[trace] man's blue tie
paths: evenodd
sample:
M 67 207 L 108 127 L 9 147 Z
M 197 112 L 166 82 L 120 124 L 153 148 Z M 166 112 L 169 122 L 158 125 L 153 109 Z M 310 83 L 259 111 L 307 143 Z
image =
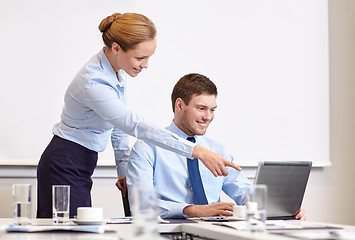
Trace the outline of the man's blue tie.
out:
M 195 158 L 193 159 L 187 159 L 187 163 L 188 167 L 190 181 L 192 189 L 192 194 L 193 204 L 198 205 L 203 205 L 208 204 L 205 194 L 201 178 L 198 165 L 199 164 L 199 160 Z M 192 142 L 195 142 L 195 138 L 193 137 L 189 137 L 186 139 Z

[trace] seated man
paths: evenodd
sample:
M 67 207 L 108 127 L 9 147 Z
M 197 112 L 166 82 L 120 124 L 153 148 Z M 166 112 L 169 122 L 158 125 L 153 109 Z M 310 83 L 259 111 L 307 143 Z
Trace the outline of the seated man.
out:
M 196 159 L 189 159 L 142 141 L 137 141 L 132 150 L 128 165 L 127 184 L 129 188 L 135 185 L 155 185 L 160 195 L 159 205 L 161 218 L 171 218 L 216 216 L 220 215 L 231 216 L 235 204 L 228 202 L 220 202 L 220 195 L 222 190 L 239 205 L 244 205 L 246 193 L 252 185 L 243 173 L 231 168 L 227 176 L 215 177 L 203 164 L 199 164 Z M 203 136 L 214 117 L 214 112 L 217 107 L 216 103 L 217 89 L 214 83 L 204 76 L 197 74 L 188 74 L 181 78 L 175 86 L 171 95 L 174 118 L 171 124 L 166 129 L 180 136 L 196 142 L 198 144 L 218 154 L 228 160 L 234 162 L 233 156 L 229 155 L 221 144 L 213 140 Z M 131 191 L 129 191 L 129 201 L 133 202 Z M 303 211 L 300 211 L 301 216 L 296 216 L 303 219 Z

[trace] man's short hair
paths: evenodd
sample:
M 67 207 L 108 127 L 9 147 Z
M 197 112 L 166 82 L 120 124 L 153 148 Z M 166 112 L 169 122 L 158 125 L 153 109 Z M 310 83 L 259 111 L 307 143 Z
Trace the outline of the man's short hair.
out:
M 217 96 L 217 88 L 213 82 L 207 77 L 203 75 L 195 73 L 191 73 L 182 77 L 176 84 L 173 89 L 171 96 L 173 112 L 175 112 L 175 103 L 178 98 L 182 99 L 186 105 L 188 105 L 193 95 L 200 95 L 206 93 L 208 94 Z

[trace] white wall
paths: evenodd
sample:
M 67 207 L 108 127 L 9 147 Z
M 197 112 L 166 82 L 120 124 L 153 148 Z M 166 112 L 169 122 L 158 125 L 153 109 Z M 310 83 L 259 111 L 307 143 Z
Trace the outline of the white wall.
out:
M 332 167 L 319 168 L 313 169 L 309 181 L 304 200 L 304 208 L 306 209 L 308 220 L 339 223 L 355 225 L 355 175 L 353 172 L 355 168 L 355 73 L 354 67 L 355 59 L 355 17 L 353 13 L 355 12 L 355 1 L 349 0 L 329 0 L 330 22 L 330 123 L 331 127 L 330 136 L 330 154 L 332 163 Z M 114 185 L 115 178 L 104 178 L 100 177 L 94 179 L 93 198 L 93 202 L 94 206 L 105 206 L 105 216 L 123 216 L 123 212 L 119 194 Z M 0 217 L 11 217 L 11 184 L 14 182 L 29 182 L 35 184 L 35 179 L 31 178 L 5 178 L 0 178 L 0 194 L 1 198 L 0 213 Z M 3 166 L 1 170 L 7 171 Z
M 169 100 L 172 87 L 180 77 L 187 73 L 196 72 L 204 74 L 216 83 L 219 93 L 215 121 L 209 128 L 207 135 L 223 142 L 230 153 L 244 166 L 255 166 L 261 160 L 312 160 L 314 165 L 329 165 L 329 117 L 328 5 L 326 0 L 239 0 L 223 0 L 219 1 L 191 0 L 135 0 L 131 1 L 117 0 L 104 0 L 98 1 L 76 0 L 47 1 L 43 0 L 1 0 L 0 5 L 0 28 L 3 36 L 0 40 L 0 57 L 1 75 L 0 101 L 2 115 L 7 117 L 0 119 L 0 164 L 22 160 L 36 165 L 43 150 L 52 136 L 51 129 L 58 120 L 63 104 L 63 95 L 68 84 L 81 66 L 103 46 L 101 35 L 97 28 L 100 20 L 115 11 L 124 12 L 140 12 L 151 18 L 157 27 L 157 48 L 149 63 L 149 68 L 133 79 L 128 77 L 128 106 L 159 126 L 166 126 L 172 119 L 171 104 Z M 105 160 L 112 163 L 112 149 L 110 145 L 99 156 L 99 165 Z M 30 141 L 25 137 L 18 136 L 37 136 Z
M 328 167 L 323 169 L 318 169 L 312 173 L 305 199 L 305 206 L 307 209 L 309 219 L 355 225 L 355 175 L 354 173 L 355 165 L 355 70 L 354 66 L 355 60 L 355 1 L 349 0 L 329 0 L 330 22 L 330 129 L 330 154 L 332 163 L 332 167 Z

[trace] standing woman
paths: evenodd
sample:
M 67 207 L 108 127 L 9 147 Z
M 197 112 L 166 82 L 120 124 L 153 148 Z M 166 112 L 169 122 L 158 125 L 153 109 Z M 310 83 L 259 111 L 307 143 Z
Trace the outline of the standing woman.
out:
M 92 175 L 97 163 L 98 153 L 104 150 L 110 137 L 115 154 L 119 177 L 123 178 L 126 174 L 126 164 L 128 160 L 129 151 L 128 142 L 128 135 L 138 138 L 190 158 L 198 158 L 206 165 L 215 176 L 229 174 L 225 166 L 230 166 L 240 170 L 238 166 L 212 152 L 153 125 L 136 113 L 126 107 L 126 74 L 135 78 L 143 69 L 148 67 L 148 61 L 155 51 L 156 45 L 156 30 L 154 24 L 145 16 L 133 13 L 121 14 L 117 13 L 102 20 L 99 26 L 105 46 L 83 66 L 67 88 L 64 98 L 64 105 L 61 116 L 61 121 L 53 126 L 53 132 L 54 136 L 42 155 L 37 169 L 38 199 L 37 218 L 52 218 L 52 185 L 63 184 L 71 186 L 70 197 L 70 217 L 75 217 L 77 207 L 91 206 L 91 201 Z

